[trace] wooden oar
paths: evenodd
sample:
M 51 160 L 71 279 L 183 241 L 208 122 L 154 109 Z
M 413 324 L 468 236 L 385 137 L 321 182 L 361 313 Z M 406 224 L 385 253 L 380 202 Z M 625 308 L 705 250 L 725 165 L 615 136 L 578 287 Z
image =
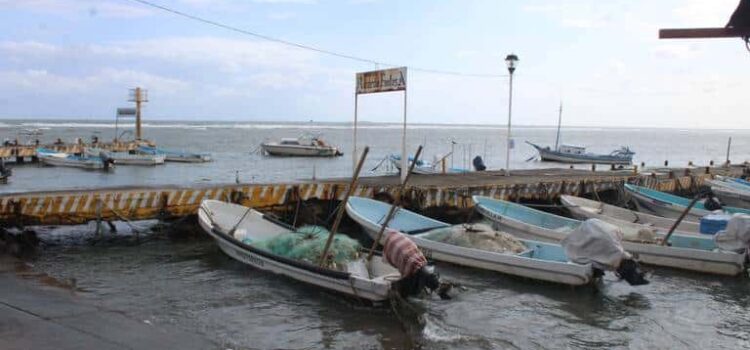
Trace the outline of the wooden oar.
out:
M 703 193 L 699 193 L 689 204 L 685 211 L 684 210 L 672 226 L 668 232 L 668 233 L 660 245 L 666 245 L 669 239 L 681 222 L 695 205 L 704 195 Z
M 378 244 L 388 224 L 395 214 L 397 210 L 401 204 L 402 199 L 405 188 L 422 151 L 423 147 L 420 145 L 416 153 L 413 161 L 409 167 L 408 173 L 406 175 L 403 181 L 395 199 L 389 211 L 387 216 L 385 218 L 367 257 L 368 262 L 371 259 Z
M 366 157 L 369 151 L 369 147 L 365 147 L 359 160 L 351 181 L 344 198 L 340 206 L 336 216 L 329 235 L 319 261 L 319 265 L 321 266 L 325 263 L 326 257 L 344 214 L 346 205 L 350 196 L 355 190 L 361 169 L 364 164 Z

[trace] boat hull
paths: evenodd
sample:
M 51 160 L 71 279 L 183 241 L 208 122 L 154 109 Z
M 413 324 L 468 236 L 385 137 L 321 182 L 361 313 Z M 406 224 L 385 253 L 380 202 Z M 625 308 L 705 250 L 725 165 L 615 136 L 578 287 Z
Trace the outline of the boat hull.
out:
M 102 161 L 98 159 L 84 160 L 71 160 L 66 158 L 62 158 L 53 156 L 48 157 L 46 156 L 42 156 L 38 158 L 43 164 L 53 166 L 71 167 L 85 169 L 97 170 L 101 170 L 105 169 L 105 165 Z
M 579 220 L 585 220 L 594 218 L 617 225 L 624 222 L 629 224 L 634 223 L 650 226 L 656 229 L 669 230 L 674 224 L 676 220 L 635 211 L 610 205 L 604 203 L 567 195 L 561 195 L 560 200 L 563 205 L 571 214 L 575 218 Z M 683 220 L 677 228 L 677 232 L 684 234 L 691 234 L 696 235 L 700 234 L 699 227 L 699 223 L 685 220 Z
M 293 266 L 273 257 L 270 253 L 261 254 L 223 232 L 212 223 L 205 209 L 200 209 L 199 214 L 199 223 L 202 229 L 214 239 L 221 250 L 226 254 L 236 260 L 258 269 L 289 277 L 295 280 L 337 292 L 354 298 L 367 300 L 374 303 L 382 302 L 388 299 L 391 289 L 391 282 L 388 278 L 370 279 L 364 279 L 352 274 L 346 274 L 346 277 L 333 277 L 318 273 L 309 269 Z
M 340 154 L 337 148 L 333 147 L 320 147 L 296 145 L 284 145 L 262 144 L 261 147 L 265 153 L 271 156 L 303 157 L 333 157 Z
M 623 241 L 622 245 L 625 250 L 637 256 L 639 262 L 649 265 L 668 267 L 712 274 L 736 276 L 744 271 L 747 255 L 730 252 L 714 251 L 707 251 L 695 249 L 678 248 L 653 244 L 646 244 Z M 481 205 L 476 205 L 477 211 L 495 224 L 499 229 L 508 231 L 520 236 L 552 242 L 558 242 L 565 238 L 572 229 L 565 229 L 555 230 L 528 224 L 511 217 L 501 215 Z
M 630 165 L 632 162 L 632 157 L 616 157 L 607 155 L 575 154 L 564 153 L 541 147 L 532 143 L 528 143 L 531 145 L 537 150 L 542 161 L 551 161 L 564 163 L 583 164 L 593 164 Z
M 410 239 L 418 246 L 425 256 L 431 259 L 463 266 L 498 272 L 510 275 L 543 281 L 576 286 L 589 284 L 593 278 L 593 269 L 590 264 L 585 265 L 536 259 L 512 254 L 503 254 L 479 249 L 462 247 L 435 241 L 423 238 L 418 235 L 409 235 Z M 347 205 L 347 213 L 355 222 L 359 223 L 371 238 L 375 239 L 381 227 L 359 214 L 351 205 Z M 545 244 L 540 242 L 525 242 L 529 244 Z

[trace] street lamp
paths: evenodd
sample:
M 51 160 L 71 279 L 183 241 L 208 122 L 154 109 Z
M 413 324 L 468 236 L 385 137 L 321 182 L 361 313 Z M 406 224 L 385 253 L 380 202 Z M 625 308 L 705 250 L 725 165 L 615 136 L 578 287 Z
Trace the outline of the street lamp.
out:
M 507 135 L 506 160 L 505 175 L 508 176 L 510 175 L 509 164 L 510 160 L 511 138 L 511 127 L 512 105 L 513 78 L 513 74 L 516 68 L 517 64 L 519 60 L 517 55 L 511 53 L 506 56 L 505 60 L 509 73 L 509 105 L 508 112 Z

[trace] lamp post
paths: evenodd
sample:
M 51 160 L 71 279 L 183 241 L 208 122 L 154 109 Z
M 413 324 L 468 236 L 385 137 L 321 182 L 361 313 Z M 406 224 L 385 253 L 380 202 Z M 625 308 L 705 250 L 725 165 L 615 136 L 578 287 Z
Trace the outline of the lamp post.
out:
M 507 133 L 506 158 L 505 175 L 508 176 L 510 175 L 510 170 L 509 166 L 510 160 L 511 138 L 512 103 L 513 81 L 513 74 L 516 68 L 517 64 L 519 60 L 517 56 L 512 53 L 506 56 L 505 60 L 509 73 L 509 101 L 508 114 Z

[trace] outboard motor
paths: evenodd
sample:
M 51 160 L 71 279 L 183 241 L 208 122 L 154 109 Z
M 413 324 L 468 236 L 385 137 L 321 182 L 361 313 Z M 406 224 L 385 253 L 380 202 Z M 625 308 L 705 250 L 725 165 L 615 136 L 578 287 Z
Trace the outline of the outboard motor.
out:
M 485 171 L 486 169 L 486 167 L 481 156 L 476 156 L 472 161 L 475 171 Z
M 404 297 L 412 295 L 419 295 L 426 291 L 429 293 L 437 292 L 441 299 L 450 299 L 448 292 L 451 288 L 450 284 L 441 282 L 439 274 L 435 271 L 434 266 L 427 264 L 427 260 L 414 242 L 404 234 L 391 230 L 387 230 L 386 235 L 383 252 L 383 259 L 398 269 L 402 277 L 396 284 L 399 294 Z
M 104 171 L 108 171 L 112 168 L 115 163 L 114 159 L 108 156 L 108 154 L 102 151 L 103 152 L 100 152 L 99 156 L 104 166 Z
M 645 273 L 641 270 L 637 261 L 633 259 L 632 255 L 625 251 L 621 245 L 622 233 L 618 227 L 597 219 L 590 219 L 585 221 L 577 228 L 569 233 L 561 243 L 569 259 L 575 263 L 586 264 L 590 263 L 594 268 L 599 270 L 596 276 L 601 276 L 605 270 L 614 271 L 621 279 L 625 279 L 630 285 L 642 285 L 650 283 L 645 278 Z
M 734 214 L 729 220 L 725 229 L 720 231 L 714 235 L 714 242 L 717 247 L 722 250 L 735 252 L 739 253 L 750 250 L 750 215 L 744 214 Z
M 711 191 L 707 195 L 706 199 L 703 204 L 705 209 L 710 211 L 714 211 L 723 209 L 723 205 L 720 200 L 716 197 L 714 195 Z

